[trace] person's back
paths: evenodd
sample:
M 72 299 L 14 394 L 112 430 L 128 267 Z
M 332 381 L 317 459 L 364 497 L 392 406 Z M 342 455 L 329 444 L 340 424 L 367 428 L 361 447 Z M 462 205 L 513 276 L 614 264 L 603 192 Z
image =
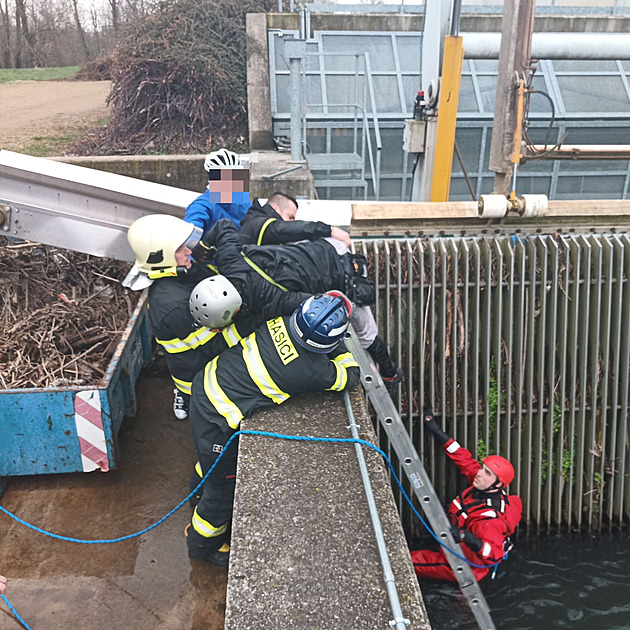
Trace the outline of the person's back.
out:
M 187 529 L 188 555 L 226 567 L 229 561 L 229 530 L 235 487 L 237 453 L 236 444 L 225 452 L 225 445 L 239 428 L 242 419 L 251 415 L 259 409 L 284 402 L 292 396 L 310 391 L 342 391 L 359 383 L 359 366 L 342 343 L 352 308 L 347 297 L 336 291 L 323 295 L 310 297 L 289 317 L 278 317 L 265 323 L 238 345 L 226 351 L 211 361 L 194 379 L 190 411 L 190 422 L 198 460 L 191 482 L 192 488 L 197 488 L 202 477 L 214 466 L 212 473 L 200 488 L 190 525 Z M 214 312 L 204 306 L 200 311 L 200 316 L 214 317 Z
M 349 243 L 349 236 L 345 232 L 320 221 L 304 221 L 296 220 L 298 205 L 295 199 L 283 193 L 275 192 L 269 198 L 265 204 L 261 205 L 259 200 L 255 199 L 251 207 L 241 221 L 240 232 L 243 244 L 264 245 L 272 245 L 290 243 L 305 240 L 314 240 L 336 235 L 341 237 Z

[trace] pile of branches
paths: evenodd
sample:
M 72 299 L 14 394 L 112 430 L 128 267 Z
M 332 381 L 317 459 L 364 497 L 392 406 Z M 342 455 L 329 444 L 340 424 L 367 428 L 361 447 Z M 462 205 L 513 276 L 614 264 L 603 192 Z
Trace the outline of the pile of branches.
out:
M 130 264 L 28 242 L 14 243 L 0 237 L 0 289 L 3 299 L 0 315 L 0 388 L 67 387 L 98 384 L 104 376 L 138 300 L 138 295 L 129 293 L 120 283 L 129 269 Z
M 88 61 L 71 79 L 78 81 L 108 81 L 112 79 L 112 71 L 113 59 L 111 55 L 106 55 Z
M 243 142 L 247 134 L 246 13 L 269 11 L 275 4 L 273 0 L 176 0 L 160 4 L 156 11 L 127 29 L 113 53 L 112 74 L 113 86 L 107 102 L 112 105 L 112 114 L 106 129 L 92 141 L 100 144 L 98 153 L 187 153 L 204 152 L 219 145 L 235 146 Z

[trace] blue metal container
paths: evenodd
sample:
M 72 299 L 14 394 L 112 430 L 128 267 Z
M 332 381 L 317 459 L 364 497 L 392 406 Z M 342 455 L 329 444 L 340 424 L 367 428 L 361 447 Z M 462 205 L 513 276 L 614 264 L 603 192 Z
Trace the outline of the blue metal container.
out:
M 108 471 L 116 467 L 118 460 L 117 434 L 125 417 L 136 413 L 135 385 L 141 370 L 148 361 L 151 353 L 151 339 L 146 308 L 147 295 L 145 291 L 132 315 L 103 379 L 93 386 L 54 388 L 9 389 L 0 391 L 0 477 L 73 472 Z

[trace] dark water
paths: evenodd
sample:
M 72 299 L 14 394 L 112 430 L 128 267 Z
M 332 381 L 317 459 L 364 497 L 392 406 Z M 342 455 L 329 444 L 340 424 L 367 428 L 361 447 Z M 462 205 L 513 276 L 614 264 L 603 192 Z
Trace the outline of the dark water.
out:
M 575 630 L 630 630 L 630 537 L 627 532 L 594 536 L 573 534 L 520 538 L 506 563 L 500 567 L 494 582 L 488 577 L 481 584 L 497 630 L 544 630 L 560 628 Z M 456 586 L 443 583 L 422 581 L 421 585 L 428 613 L 434 630 L 475 630 L 477 626 Z

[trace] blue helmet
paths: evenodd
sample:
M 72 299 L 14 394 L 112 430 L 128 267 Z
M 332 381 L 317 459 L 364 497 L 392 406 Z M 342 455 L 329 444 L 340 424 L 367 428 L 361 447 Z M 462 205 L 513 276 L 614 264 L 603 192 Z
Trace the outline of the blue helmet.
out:
M 291 317 L 290 324 L 291 335 L 299 345 L 311 351 L 319 353 L 327 353 L 333 350 L 342 339 L 348 327 L 352 306 L 347 297 L 339 291 L 329 291 L 329 292 L 311 297 L 301 304 Z

